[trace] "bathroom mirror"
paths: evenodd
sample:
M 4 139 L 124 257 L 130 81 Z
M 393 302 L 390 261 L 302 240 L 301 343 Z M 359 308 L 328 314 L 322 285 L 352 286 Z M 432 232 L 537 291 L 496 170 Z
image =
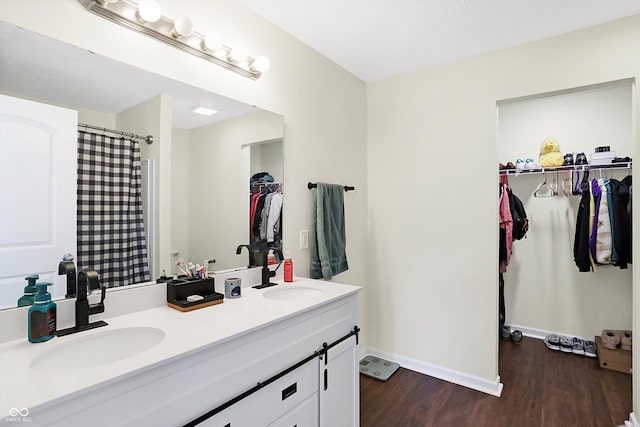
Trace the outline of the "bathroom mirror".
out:
M 143 196 L 144 204 L 149 206 L 145 212 L 152 280 L 164 272 L 169 275 L 177 272 L 175 262 L 181 258 L 195 263 L 214 258 L 213 270 L 244 268 L 248 265 L 248 254 L 235 255 L 237 245 L 249 242 L 249 179 L 257 157 L 250 154 L 268 146 L 281 147 L 269 151 L 281 153 L 279 158 L 271 158 L 268 172 L 283 177 L 282 148 L 284 121 L 282 116 L 97 55 L 90 52 L 0 21 L 0 94 L 27 99 L 77 110 L 79 122 L 106 128 L 141 134 L 135 129 L 127 128 L 132 119 L 121 114 L 160 96 L 170 104 L 170 113 L 157 116 L 156 120 L 171 120 L 170 152 L 157 151 L 162 141 L 155 134 L 156 142 L 150 146 L 140 142 L 143 164 L 143 185 L 149 192 Z M 26 275 L 9 277 L 0 270 L 0 308 L 14 307 L 23 290 Z M 157 224 L 157 195 L 171 193 L 171 219 L 169 225 Z M 170 165 L 172 179 L 166 184 L 156 179 L 161 166 Z M 207 116 L 195 115 L 192 110 L 201 104 L 218 110 L 218 114 Z M 44 279 L 56 282 L 54 297 L 63 297 L 63 275 Z M 161 239 L 169 254 L 157 254 Z

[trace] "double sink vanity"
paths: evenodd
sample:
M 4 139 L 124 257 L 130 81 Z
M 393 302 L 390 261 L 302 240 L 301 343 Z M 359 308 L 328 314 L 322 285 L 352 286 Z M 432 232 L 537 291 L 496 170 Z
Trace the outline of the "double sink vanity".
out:
M 303 278 L 266 289 L 251 289 L 251 276 L 245 276 L 241 298 L 225 299 L 224 303 L 183 313 L 166 306 L 166 284 L 131 287 L 106 293 L 105 312 L 91 318 L 107 321 L 107 326 L 53 339 L 44 343 L 30 344 L 26 338 L 5 333 L 0 336 L 0 365 L 3 371 L 0 387 L 0 425 L 27 421 L 31 425 L 92 426 L 171 426 L 194 425 L 227 427 L 286 426 L 358 426 L 359 421 L 358 354 L 358 287 Z M 3 324 L 26 330 L 27 314 L 23 308 L 0 313 Z M 73 301 L 58 301 L 58 329 L 73 325 Z M 222 276 L 215 277 L 216 291 L 225 283 Z

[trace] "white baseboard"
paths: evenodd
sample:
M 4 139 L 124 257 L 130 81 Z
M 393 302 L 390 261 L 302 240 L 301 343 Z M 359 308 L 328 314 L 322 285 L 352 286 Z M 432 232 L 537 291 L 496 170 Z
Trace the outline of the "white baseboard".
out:
M 464 373 L 433 365 L 395 354 L 369 347 L 360 350 L 360 354 L 361 358 L 367 355 L 373 355 L 399 363 L 401 367 L 450 382 L 459 385 L 495 396 L 500 397 L 503 387 L 499 375 L 492 381 Z
M 550 331 L 533 328 L 528 327 L 519 325 L 509 324 L 504 325 L 511 327 L 511 331 L 516 330 L 521 330 L 524 336 L 543 340 L 547 336 L 553 334 L 571 337 L 574 337 L 575 335 L 554 331 Z M 587 338 L 583 337 L 577 337 L 584 340 L 588 340 L 593 341 L 594 337 Z

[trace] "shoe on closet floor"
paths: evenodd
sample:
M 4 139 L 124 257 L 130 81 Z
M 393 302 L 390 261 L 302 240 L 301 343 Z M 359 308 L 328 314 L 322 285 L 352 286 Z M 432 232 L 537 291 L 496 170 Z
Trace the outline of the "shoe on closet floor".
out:
M 621 335 L 618 331 L 608 330 L 603 330 L 601 336 L 603 346 L 608 349 L 615 350 L 620 343 L 621 339 Z
M 560 350 L 560 338 L 558 335 L 552 334 L 545 337 L 544 342 L 547 347 L 552 350 L 556 350 L 556 351 Z
M 506 325 L 502 327 L 501 334 L 501 338 L 506 341 L 510 339 L 511 337 L 511 331 L 509 326 Z
M 565 353 L 572 353 L 573 346 L 573 342 L 571 338 L 564 336 L 560 336 L 560 350 Z
M 584 355 L 587 357 L 596 358 L 597 356 L 597 350 L 594 341 L 586 340 L 584 342 Z
M 581 355 L 585 355 L 585 341 L 579 338 L 575 337 L 572 340 L 572 353 L 574 354 Z
M 628 351 L 632 351 L 632 331 L 628 330 L 621 330 L 616 332 L 620 333 L 619 334 L 621 338 L 620 342 L 622 350 Z
M 522 331 L 518 330 L 514 330 L 511 334 L 511 336 L 510 337 L 512 342 L 519 345 L 522 340 L 523 334 L 522 336 Z

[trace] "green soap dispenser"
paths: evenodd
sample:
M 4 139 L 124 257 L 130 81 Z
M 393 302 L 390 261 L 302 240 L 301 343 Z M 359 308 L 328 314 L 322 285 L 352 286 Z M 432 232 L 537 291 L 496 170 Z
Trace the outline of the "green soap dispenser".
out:
M 52 338 L 56 335 L 56 306 L 55 302 L 51 301 L 51 295 L 46 288 L 52 284 L 47 282 L 36 283 L 37 293 L 34 298 L 34 303 L 30 308 L 28 312 L 28 340 L 33 343 L 46 341 Z
M 18 307 L 28 306 L 33 305 L 35 295 L 37 292 L 36 282 L 39 278 L 39 274 L 34 274 L 24 278 L 28 281 L 28 285 L 24 289 L 24 295 L 18 299 Z

